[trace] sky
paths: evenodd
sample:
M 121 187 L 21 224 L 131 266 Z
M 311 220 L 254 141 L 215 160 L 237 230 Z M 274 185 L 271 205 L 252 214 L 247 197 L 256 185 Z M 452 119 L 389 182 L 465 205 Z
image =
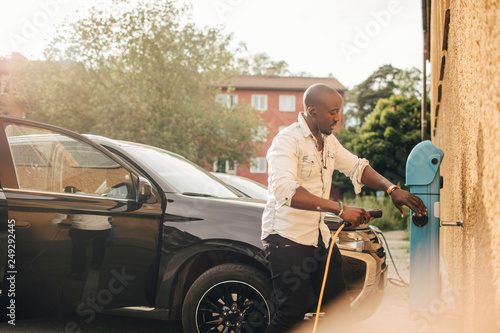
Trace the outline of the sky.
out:
M 423 60 L 421 6 L 421 1 L 413 0 L 220 0 L 178 0 L 192 5 L 192 17 L 198 27 L 211 26 L 220 27 L 225 34 L 233 33 L 235 40 L 244 42 L 252 54 L 265 53 L 275 60 L 283 60 L 287 62 L 292 73 L 306 72 L 317 78 L 332 75 L 349 89 L 363 81 L 380 66 L 390 64 L 398 68 L 407 69 L 413 67 L 421 68 Z M 43 50 L 48 40 L 55 34 L 56 28 L 66 19 L 72 20 L 91 6 L 97 4 L 103 0 L 1 0 L 0 23 L 0 55 L 19 52 L 30 59 L 41 59 Z

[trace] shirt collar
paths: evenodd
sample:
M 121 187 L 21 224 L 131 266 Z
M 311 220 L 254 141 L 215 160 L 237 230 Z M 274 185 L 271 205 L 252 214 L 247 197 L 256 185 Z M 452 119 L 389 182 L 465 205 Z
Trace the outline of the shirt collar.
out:
M 298 116 L 298 118 L 299 128 L 304 136 L 304 137 L 308 137 L 311 136 L 314 138 L 306 121 L 303 112 L 300 112 Z
M 310 130 L 310 129 L 305 119 L 304 113 L 302 112 L 300 112 L 298 116 L 298 118 L 299 128 L 304 136 L 304 137 L 308 137 L 311 136 L 315 141 L 316 139 Z M 325 142 L 327 137 L 325 134 L 321 133 L 320 135 L 322 136 L 324 142 Z

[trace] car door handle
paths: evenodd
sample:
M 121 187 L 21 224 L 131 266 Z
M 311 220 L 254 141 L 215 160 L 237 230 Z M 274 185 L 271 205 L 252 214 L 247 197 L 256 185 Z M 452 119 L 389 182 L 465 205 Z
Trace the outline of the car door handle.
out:
M 26 229 L 30 227 L 31 226 L 31 222 L 16 222 L 15 224 L 15 228 L 18 229 Z

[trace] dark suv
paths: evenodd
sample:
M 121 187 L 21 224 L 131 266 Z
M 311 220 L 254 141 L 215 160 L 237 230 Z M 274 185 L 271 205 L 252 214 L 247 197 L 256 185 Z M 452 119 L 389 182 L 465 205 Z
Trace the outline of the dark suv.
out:
M 274 310 L 268 264 L 263 253 L 260 235 L 261 216 L 264 205 L 262 201 L 246 198 L 204 170 L 180 156 L 154 147 L 91 136 L 85 137 L 62 128 L 0 115 L 0 226 L 0 277 L 3 282 L 1 295 L 2 309 L 7 311 L 5 320 L 14 320 L 28 316 L 61 313 L 78 313 L 85 324 L 90 323 L 98 312 L 162 319 L 182 319 L 185 332 L 211 332 L 226 328 L 235 332 L 263 332 Z M 361 317 L 371 314 L 380 301 L 386 282 L 385 252 L 372 228 L 342 231 L 338 241 L 344 260 L 344 273 L 352 298 L 352 305 Z M 69 322 L 65 331 L 77 331 L 79 323 Z M 328 223 L 334 228 L 336 218 L 330 215 Z

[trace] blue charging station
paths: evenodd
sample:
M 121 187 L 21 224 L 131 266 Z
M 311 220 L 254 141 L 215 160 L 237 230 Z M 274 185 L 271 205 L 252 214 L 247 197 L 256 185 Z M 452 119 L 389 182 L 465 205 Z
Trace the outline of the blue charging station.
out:
M 408 158 L 406 166 L 406 185 L 410 186 L 410 192 L 418 196 L 423 202 L 428 210 L 427 215 L 419 217 L 412 212 L 411 216 L 410 239 L 410 310 L 419 311 L 428 311 L 431 302 L 439 299 L 439 229 L 440 225 L 439 216 L 439 200 L 441 184 L 440 167 L 444 154 L 442 150 L 438 148 L 430 141 L 423 141 L 415 146 Z

